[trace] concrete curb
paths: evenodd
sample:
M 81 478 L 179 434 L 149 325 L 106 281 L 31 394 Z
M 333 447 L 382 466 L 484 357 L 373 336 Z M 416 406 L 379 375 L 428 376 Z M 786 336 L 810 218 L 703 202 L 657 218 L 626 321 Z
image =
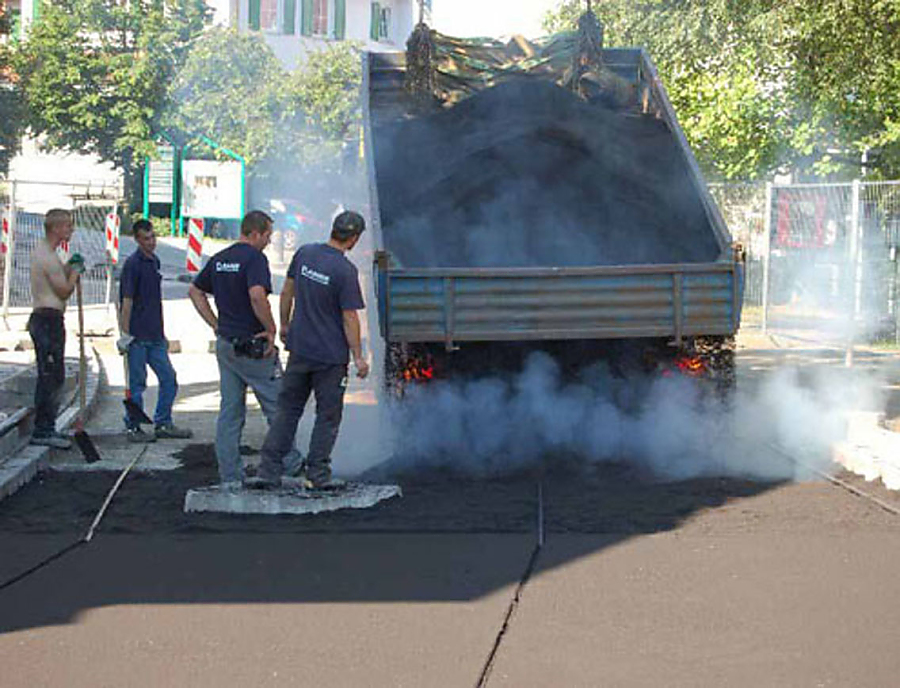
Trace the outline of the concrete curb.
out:
M 833 449 L 833 457 L 835 461 L 851 472 L 861 476 L 868 482 L 880 478 L 885 487 L 891 490 L 900 490 L 900 433 L 893 432 L 883 426 L 883 417 L 882 413 L 866 412 L 857 412 L 848 415 L 847 439 L 836 444 Z
M 27 432 L 22 433 L 20 428 L 20 448 L 4 460 L 0 459 L 0 500 L 14 493 L 28 482 L 46 465 L 52 448 L 28 445 L 30 426 Z M 98 352 L 92 348 L 91 355 L 88 359 L 88 372 L 86 380 L 86 418 L 90 418 L 97 401 L 104 373 Z M 69 430 L 78 417 L 79 411 L 76 393 L 72 403 L 57 417 L 56 427 L 58 431 L 63 432 Z M 32 413 L 23 414 L 22 421 L 30 420 Z M 71 451 L 78 451 L 74 447 Z

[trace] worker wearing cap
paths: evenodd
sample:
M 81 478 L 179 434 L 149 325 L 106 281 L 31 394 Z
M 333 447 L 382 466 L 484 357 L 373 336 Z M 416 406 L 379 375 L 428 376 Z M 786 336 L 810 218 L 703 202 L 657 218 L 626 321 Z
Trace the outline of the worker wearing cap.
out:
M 328 243 L 303 245 L 294 255 L 280 299 L 281 338 L 291 354 L 284 373 L 276 414 L 263 444 L 260 476 L 266 485 L 279 485 L 284 469 L 284 457 L 290 453 L 298 424 L 310 395 L 315 394 L 316 416 L 305 465 L 307 480 L 314 489 L 331 489 L 341 484 L 332 478 L 331 453 L 337 437 L 342 417 L 344 395 L 348 382 L 348 366 L 351 356 L 359 378 L 366 378 L 370 367 L 362 355 L 360 322 L 357 311 L 365 308 L 356 267 L 344 255 L 356 246 L 365 228 L 363 217 L 354 211 L 344 211 L 335 217 Z

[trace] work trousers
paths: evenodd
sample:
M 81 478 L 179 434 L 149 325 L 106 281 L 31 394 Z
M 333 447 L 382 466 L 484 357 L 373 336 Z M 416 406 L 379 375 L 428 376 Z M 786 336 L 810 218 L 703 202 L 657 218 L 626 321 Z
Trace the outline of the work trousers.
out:
M 141 408 L 143 408 L 142 396 L 147 386 L 147 366 L 151 368 L 158 379 L 159 389 L 156 407 L 153 419 L 156 426 L 172 424 L 172 408 L 178 389 L 176 374 L 168 354 L 168 343 L 164 340 L 135 340 L 131 344 L 126 355 L 126 363 L 128 367 L 131 399 Z M 134 429 L 139 427 L 135 419 L 131 419 L 127 414 L 124 419 L 127 428 Z
M 34 399 L 35 412 L 34 437 L 46 437 L 55 432 L 56 417 L 59 406 L 59 396 L 65 380 L 65 363 L 64 359 L 65 337 L 64 317 L 62 312 L 51 308 L 40 308 L 33 311 L 28 322 L 28 330 L 34 345 L 37 367 L 37 378 Z
M 347 365 L 316 364 L 291 353 L 284 375 L 275 418 L 271 424 L 261 451 L 262 457 L 260 472 L 262 479 L 276 481 L 284 472 L 284 459 L 291 451 L 298 424 L 311 393 L 315 395 L 316 405 L 316 416 L 306 461 L 308 478 L 317 483 L 331 478 L 331 452 L 336 441 L 342 417 L 344 399 L 347 383 Z
M 216 354 L 220 376 L 220 412 L 217 420 L 215 449 L 221 483 L 239 482 L 244 480 L 244 468 L 240 453 L 240 440 L 246 417 L 246 395 L 247 387 L 251 388 L 260 404 L 263 413 L 270 425 L 275 417 L 279 392 L 281 388 L 277 357 L 258 359 L 237 356 L 230 340 L 220 337 L 216 340 Z

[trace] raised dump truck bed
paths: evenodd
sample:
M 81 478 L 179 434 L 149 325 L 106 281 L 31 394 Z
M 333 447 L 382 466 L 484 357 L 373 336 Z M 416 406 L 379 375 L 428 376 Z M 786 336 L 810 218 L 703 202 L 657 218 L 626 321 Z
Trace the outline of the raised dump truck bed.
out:
M 604 49 L 603 65 L 614 96 L 587 102 L 553 83 L 561 68 L 548 48 L 534 57 L 528 70 L 512 70 L 482 84 L 457 80 L 452 72 L 443 72 L 445 98 L 422 111 L 404 88 L 406 57 L 404 53 L 371 53 L 364 56 L 364 120 L 372 221 L 376 244 L 376 285 L 381 336 L 390 344 L 443 343 L 448 352 L 469 342 L 574 340 L 661 339 L 677 344 L 704 337 L 724 343 L 740 326 L 743 271 L 728 232 L 703 179 L 648 55 L 641 49 Z

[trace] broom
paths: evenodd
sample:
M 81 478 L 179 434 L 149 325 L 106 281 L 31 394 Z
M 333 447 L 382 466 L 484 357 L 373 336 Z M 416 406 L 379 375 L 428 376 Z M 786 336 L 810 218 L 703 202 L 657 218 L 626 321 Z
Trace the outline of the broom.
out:
M 75 425 L 74 439 L 86 462 L 91 463 L 98 462 L 101 458 L 92 440 L 84 429 L 86 409 L 86 375 L 87 369 L 84 339 L 84 326 L 83 301 L 81 279 L 79 278 L 76 283 L 76 288 L 78 315 L 80 356 L 79 361 L 79 398 L 80 410 Z

